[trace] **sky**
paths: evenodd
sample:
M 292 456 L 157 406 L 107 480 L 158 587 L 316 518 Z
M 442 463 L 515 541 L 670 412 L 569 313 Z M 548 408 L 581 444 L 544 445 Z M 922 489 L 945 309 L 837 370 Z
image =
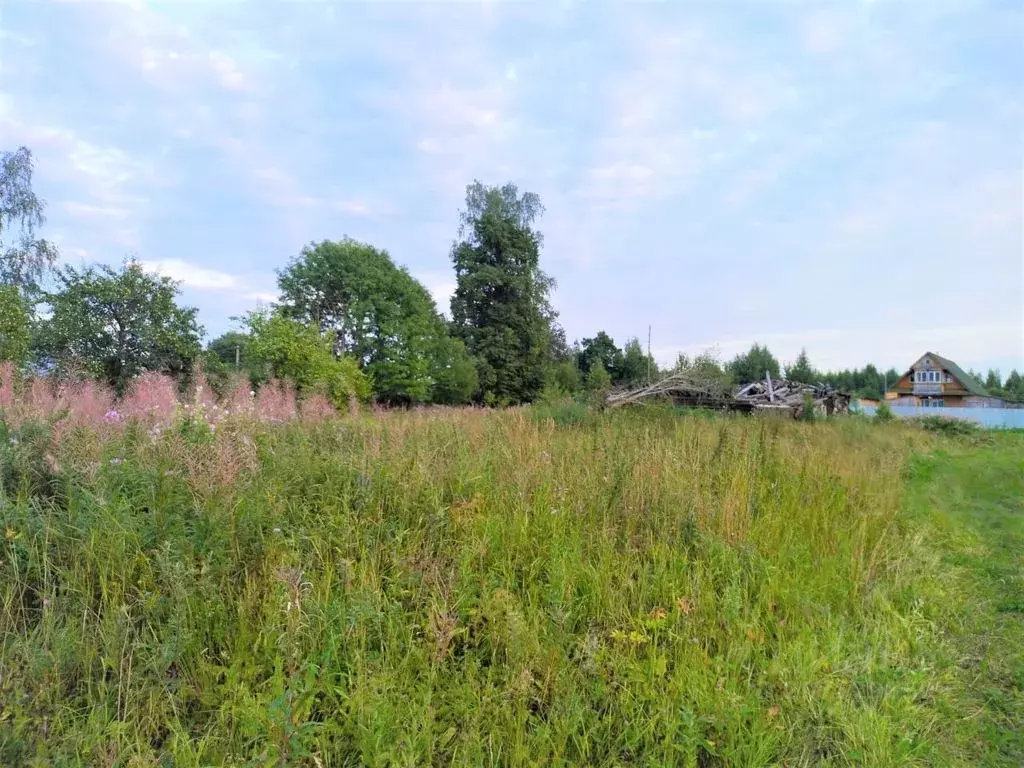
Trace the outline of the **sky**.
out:
M 1024 367 L 1024 6 L 1017 2 L 926 0 L 683 0 L 675 2 L 366 2 L 202 0 L 77 2 L 6 0 L 0 6 L 0 150 L 28 146 L 36 158 L 35 191 L 48 202 L 44 235 L 57 242 L 66 263 L 120 263 L 129 255 L 182 282 L 182 300 L 196 306 L 210 338 L 235 326 L 230 318 L 276 297 L 276 273 L 309 242 L 350 236 L 384 249 L 428 287 L 446 314 L 454 281 L 449 256 L 467 183 L 515 183 L 544 202 L 542 266 L 558 283 L 552 297 L 570 341 L 605 330 L 620 342 L 639 336 L 661 362 L 711 349 L 727 360 L 758 340 L 787 362 L 805 346 L 813 364 L 830 369 L 873 364 L 906 368 L 928 349 L 976 369 Z

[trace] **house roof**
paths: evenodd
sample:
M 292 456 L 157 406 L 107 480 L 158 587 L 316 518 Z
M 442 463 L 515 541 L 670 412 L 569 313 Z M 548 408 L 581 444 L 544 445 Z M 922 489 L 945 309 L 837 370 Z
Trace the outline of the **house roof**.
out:
M 957 379 L 967 391 L 974 395 L 987 397 L 991 395 L 977 380 L 968 374 L 953 361 L 931 352 L 926 352 L 919 360 L 929 356 Z M 908 369 L 908 373 L 913 369 Z

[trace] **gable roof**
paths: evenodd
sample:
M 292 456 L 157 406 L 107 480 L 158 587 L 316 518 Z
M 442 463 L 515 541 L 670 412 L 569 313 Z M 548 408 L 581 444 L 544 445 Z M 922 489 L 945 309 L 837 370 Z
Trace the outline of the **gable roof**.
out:
M 927 352 L 918 359 L 920 360 L 928 356 L 935 361 L 944 369 L 954 376 L 963 386 L 965 390 L 974 395 L 987 397 L 991 394 L 974 378 L 968 374 L 953 361 L 931 352 Z

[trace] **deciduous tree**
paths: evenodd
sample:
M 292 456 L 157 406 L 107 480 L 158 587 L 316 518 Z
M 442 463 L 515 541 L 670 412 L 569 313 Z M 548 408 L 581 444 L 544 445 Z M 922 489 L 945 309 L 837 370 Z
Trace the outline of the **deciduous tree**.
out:
M 623 354 L 614 341 L 606 332 L 601 330 L 594 337 L 582 339 L 577 360 L 578 367 L 584 375 L 589 373 L 594 364 L 600 363 L 605 372 L 614 380 L 619 374 L 623 360 Z
M 202 330 L 196 320 L 196 309 L 177 305 L 178 286 L 170 278 L 147 273 L 138 262 L 130 261 L 118 269 L 103 265 L 82 269 L 66 266 L 56 272 L 57 289 L 45 296 L 52 314 L 41 325 L 37 349 L 42 362 L 60 370 L 74 365 L 109 383 L 121 394 L 134 376 L 146 371 L 153 371 L 176 375 L 189 373 L 199 353 Z
M 627 386 L 632 386 L 640 384 L 656 377 L 658 372 L 656 363 L 643 349 L 639 340 L 635 337 L 627 341 L 622 353 L 621 363 L 618 369 L 616 384 Z
M 307 246 L 279 276 L 283 313 L 305 323 L 312 322 L 325 332 L 333 332 L 336 354 L 352 356 L 372 379 L 376 398 L 389 403 L 413 403 L 428 400 L 434 385 L 431 373 L 437 369 L 430 355 L 439 348 L 439 340 L 446 332 L 429 291 L 402 267 L 396 266 L 387 252 L 349 238 L 337 242 L 325 241 Z
M 19 366 L 23 365 L 28 358 L 30 334 L 30 313 L 28 304 L 15 285 L 0 285 L 0 361 L 10 361 Z
M 433 383 L 430 398 L 432 402 L 445 405 L 459 405 L 471 402 L 478 389 L 479 385 L 475 362 L 466 349 L 462 341 L 444 334 L 438 337 L 431 356 L 432 366 L 431 372 Z
M 24 146 L 15 151 L 0 153 L 0 283 L 17 286 L 24 291 L 31 293 L 38 289 L 39 283 L 46 271 L 52 267 L 57 257 L 57 249 L 52 243 L 37 237 L 37 231 L 45 222 L 44 212 L 45 202 L 36 196 L 32 188 L 34 164 L 31 151 Z
M 245 323 L 249 332 L 246 352 L 257 384 L 271 378 L 286 379 L 293 382 L 300 396 L 322 391 L 337 407 L 344 407 L 350 398 L 365 399 L 370 395 L 371 383 L 350 356 L 336 356 L 334 331 L 322 332 L 316 324 L 303 322 L 283 316 L 280 312 L 254 311 L 245 316 Z
M 532 193 L 521 193 L 513 183 L 491 188 L 475 181 L 467 187 L 466 208 L 461 214 L 458 239 L 450 252 L 458 283 L 451 304 L 453 333 L 462 339 L 477 362 L 481 400 L 497 403 L 521 403 L 534 399 L 543 385 L 545 366 L 551 350 L 551 328 L 555 315 L 547 298 L 553 282 L 539 267 L 539 253 L 543 236 L 532 226 L 543 210 L 539 197 Z
M 245 354 L 249 339 L 248 334 L 238 331 L 229 331 L 214 339 L 207 346 L 206 351 L 213 355 L 230 369 L 236 369 L 240 370 L 246 368 L 246 358 Z

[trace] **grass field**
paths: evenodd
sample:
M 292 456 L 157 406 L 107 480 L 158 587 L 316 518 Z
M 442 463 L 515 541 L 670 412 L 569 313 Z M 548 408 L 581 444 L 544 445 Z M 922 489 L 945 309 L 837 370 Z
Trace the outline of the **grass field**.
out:
M 1024 434 L 940 437 L 910 425 L 849 420 L 809 423 L 640 411 L 551 420 L 527 411 L 422 411 L 278 425 L 229 416 L 211 428 L 189 419 L 161 431 L 140 425 L 88 426 L 53 433 L 35 422 L 0 430 L 0 765 L 239 765 L 962 766 L 1024 764 Z

